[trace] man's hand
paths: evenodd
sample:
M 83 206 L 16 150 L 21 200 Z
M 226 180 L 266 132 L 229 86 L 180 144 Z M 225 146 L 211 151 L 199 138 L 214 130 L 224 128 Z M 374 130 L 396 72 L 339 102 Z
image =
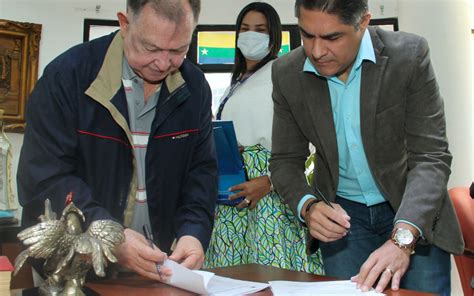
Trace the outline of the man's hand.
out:
M 188 235 L 181 237 L 178 241 L 175 249 L 168 259 L 170 259 L 177 262 L 190 269 L 197 269 L 201 268 L 204 261 L 204 253 L 203 248 L 199 240 L 192 236 Z
M 310 208 L 309 213 L 304 212 L 309 201 L 303 206 L 303 211 L 302 216 L 305 217 L 306 223 L 310 232 L 311 236 L 320 241 L 327 242 L 331 242 L 340 239 L 346 235 L 348 230 L 350 227 L 350 216 L 348 216 L 345 210 L 338 204 L 330 203 L 333 205 L 334 209 L 330 207 L 323 202 L 318 202 Z
M 271 184 L 268 176 L 261 176 L 251 180 L 231 187 L 229 191 L 235 191 L 242 190 L 234 194 L 229 196 L 230 200 L 236 199 L 243 196 L 251 203 L 249 204 L 244 200 L 235 207 L 240 208 L 244 208 L 248 206 L 250 209 L 254 209 L 258 201 L 263 197 L 270 193 L 270 188 Z
M 410 256 L 411 250 L 403 250 L 397 246 L 390 240 L 372 253 L 362 266 L 358 274 L 352 277 L 350 281 L 357 282 L 357 287 L 364 291 L 368 291 L 380 276 L 380 279 L 376 287 L 376 292 L 382 292 L 391 280 L 391 289 L 395 291 L 399 289 L 400 281 L 408 268 L 410 260 Z
M 120 265 L 143 276 L 154 280 L 165 281 L 171 276 L 171 270 L 160 265 L 160 275 L 157 271 L 157 264 L 162 264 L 165 259 L 166 259 L 167 255 L 156 247 L 155 245 L 153 250 L 149 243 L 142 234 L 128 228 L 124 230 L 125 242 L 116 248 L 114 253 L 116 256 Z

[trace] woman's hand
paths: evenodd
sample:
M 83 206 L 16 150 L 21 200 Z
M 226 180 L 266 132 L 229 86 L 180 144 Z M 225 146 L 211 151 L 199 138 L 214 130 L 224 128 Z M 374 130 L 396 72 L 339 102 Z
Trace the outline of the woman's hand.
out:
M 249 181 L 233 186 L 228 190 L 233 191 L 240 191 L 235 194 L 229 196 L 230 201 L 241 197 L 246 197 L 243 201 L 236 206 L 237 208 L 241 209 L 247 207 L 251 209 L 255 208 L 258 201 L 263 197 L 270 193 L 270 188 L 271 184 L 268 176 L 260 176 Z

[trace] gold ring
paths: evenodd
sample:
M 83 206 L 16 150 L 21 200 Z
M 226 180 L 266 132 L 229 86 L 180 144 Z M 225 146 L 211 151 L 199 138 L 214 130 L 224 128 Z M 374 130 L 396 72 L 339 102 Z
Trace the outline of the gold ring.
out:
M 246 201 L 247 207 L 250 206 L 251 202 L 251 201 L 246 198 L 244 198 L 245 203 Z
M 386 270 L 387 271 L 389 272 L 392 277 L 394 274 L 393 270 L 391 270 L 391 269 L 387 267 Z

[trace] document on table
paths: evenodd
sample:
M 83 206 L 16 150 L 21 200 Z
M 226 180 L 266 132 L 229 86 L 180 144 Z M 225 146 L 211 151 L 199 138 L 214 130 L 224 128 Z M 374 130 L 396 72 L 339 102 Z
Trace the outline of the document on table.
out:
M 346 281 L 315 282 L 305 282 L 283 281 L 271 281 L 269 282 L 273 295 L 278 296 L 284 295 L 287 296 L 295 295 L 302 296 L 316 295 L 320 296 L 323 295 L 328 295 L 332 296 L 339 295 L 384 295 L 386 294 L 379 293 L 372 289 L 371 291 L 363 292 L 355 286 L 357 284 L 348 280 Z
M 196 293 L 203 295 L 221 296 L 242 295 L 257 292 L 264 289 L 269 286 L 269 284 L 256 282 L 238 280 L 214 275 L 214 273 L 203 271 L 193 271 L 171 260 L 167 259 L 163 265 L 171 269 L 173 274 L 167 284 Z

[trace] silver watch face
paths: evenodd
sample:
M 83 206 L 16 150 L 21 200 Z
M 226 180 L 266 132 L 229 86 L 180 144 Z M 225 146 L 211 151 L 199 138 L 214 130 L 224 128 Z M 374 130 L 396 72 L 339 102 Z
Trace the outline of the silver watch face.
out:
M 397 242 L 402 245 L 406 245 L 405 246 L 410 244 L 413 242 L 414 238 L 413 234 L 407 229 L 397 229 L 397 230 L 394 237 Z

